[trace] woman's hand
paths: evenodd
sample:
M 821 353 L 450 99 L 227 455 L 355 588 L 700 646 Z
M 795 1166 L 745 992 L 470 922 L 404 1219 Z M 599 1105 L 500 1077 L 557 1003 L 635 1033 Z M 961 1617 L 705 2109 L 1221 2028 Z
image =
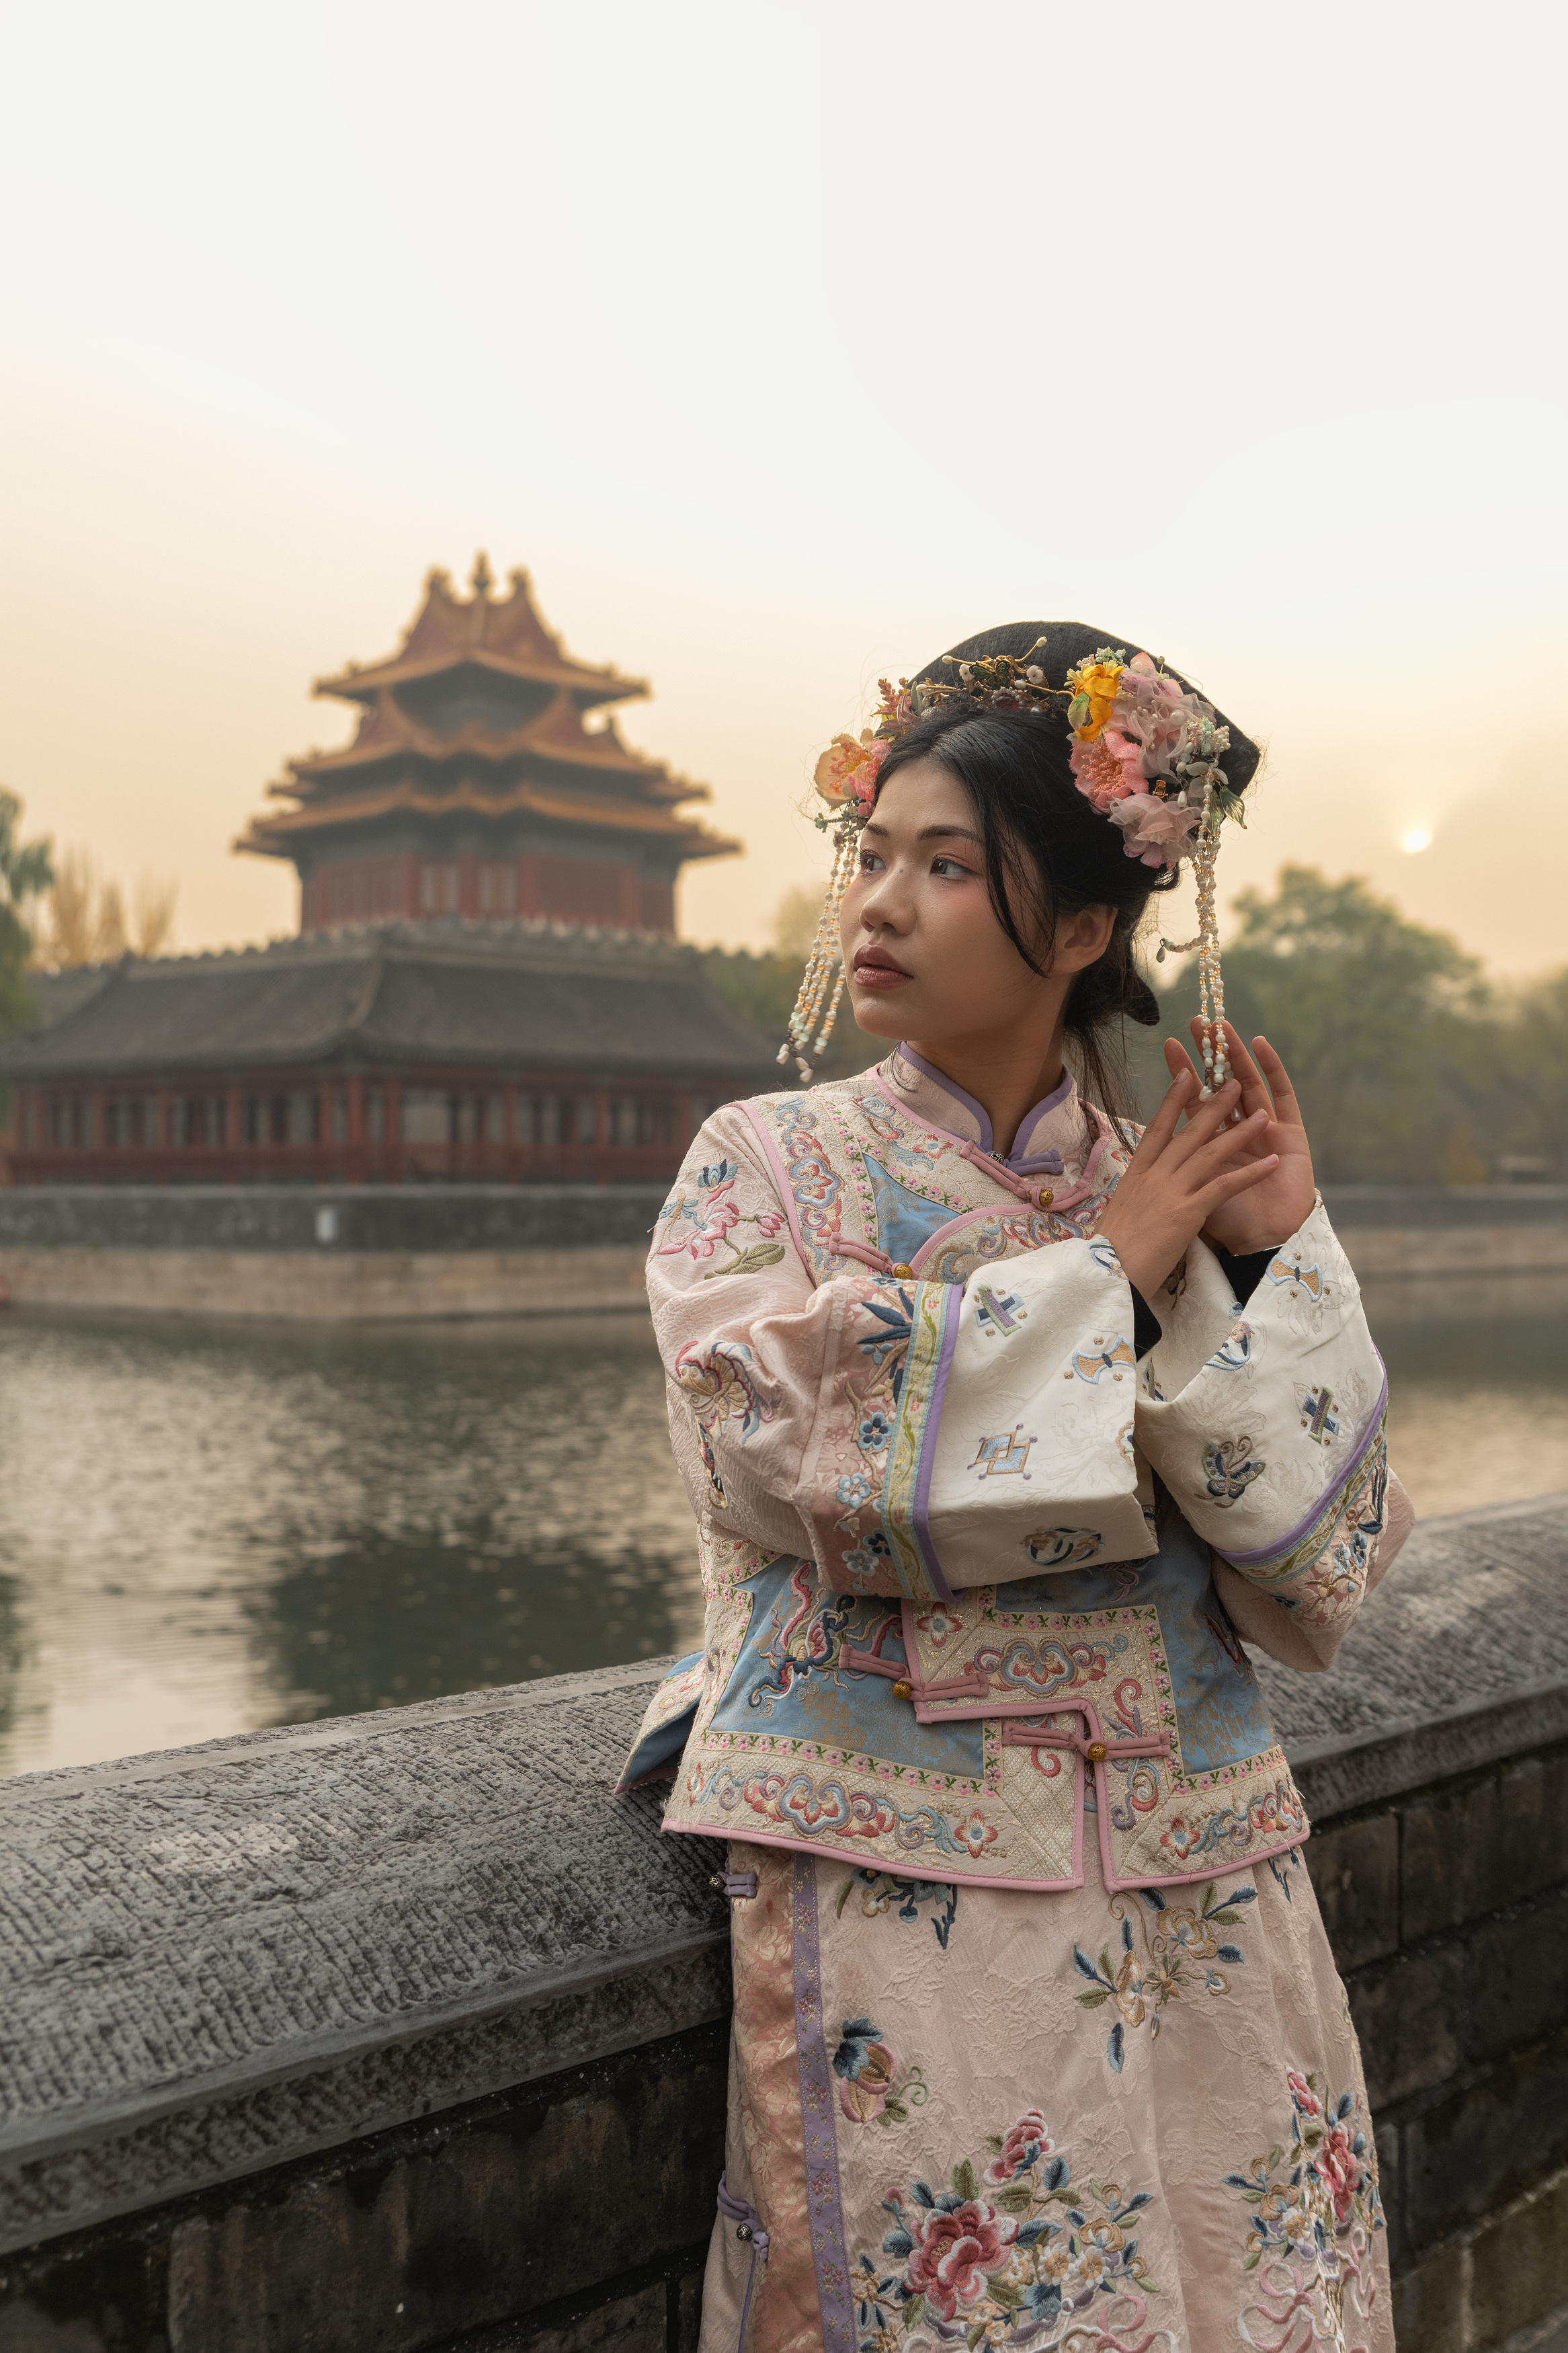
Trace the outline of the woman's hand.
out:
M 1242 1087 L 1231 1081 L 1206 1103 L 1199 1103 L 1199 1082 L 1184 1053 L 1176 1046 L 1173 1081 L 1094 1229 L 1112 1243 L 1130 1284 L 1151 1303 L 1202 1229 L 1208 1229 L 1241 1197 L 1268 1182 L 1278 1165 L 1277 1155 L 1262 1148 L 1269 1115 L 1258 1108 L 1235 1125 L 1225 1124 L 1241 1103 Z M 1184 1111 L 1189 1114 L 1185 1127 L 1176 1130 Z
M 1226 1201 L 1204 1221 L 1204 1240 L 1239 1256 L 1279 1245 L 1297 1230 L 1313 1208 L 1315 1189 L 1311 1155 L 1300 1112 L 1280 1058 L 1261 1036 L 1253 1039 L 1256 1061 L 1227 1022 L 1224 1032 L 1230 1068 L 1240 1085 L 1240 1108 L 1246 1120 L 1264 1113 L 1265 1124 L 1251 1132 L 1244 1157 L 1251 1164 L 1269 1157 L 1275 1165 L 1258 1183 Z M 1168 1039 L 1163 1050 L 1173 1076 L 1192 1067 L 1179 1041 Z M 1201 1051 L 1202 1024 L 1194 1018 L 1191 1029 Z

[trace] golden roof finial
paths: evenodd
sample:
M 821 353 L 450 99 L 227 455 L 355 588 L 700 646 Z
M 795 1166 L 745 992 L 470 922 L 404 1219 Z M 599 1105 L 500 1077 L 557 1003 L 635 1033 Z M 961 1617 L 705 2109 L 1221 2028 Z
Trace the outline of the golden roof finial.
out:
M 476 554 L 470 584 L 475 595 L 479 597 L 488 597 L 494 582 L 494 576 L 491 571 L 487 554 L 481 550 Z

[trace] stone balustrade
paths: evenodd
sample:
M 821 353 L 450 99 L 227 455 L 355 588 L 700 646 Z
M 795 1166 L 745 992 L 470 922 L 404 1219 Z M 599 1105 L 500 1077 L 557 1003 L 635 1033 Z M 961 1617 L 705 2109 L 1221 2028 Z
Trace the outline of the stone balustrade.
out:
M 49 1311 L 285 1317 L 310 1322 L 646 1310 L 643 1271 L 648 1236 L 666 1195 L 661 1184 L 537 1183 L 514 1184 L 286 1185 L 0 1185 L 0 1298 Z M 1331 1185 L 1324 1195 L 1351 1261 L 1363 1280 L 1380 1283 L 1385 1312 L 1453 1312 L 1492 1313 L 1493 1297 L 1472 1287 L 1524 1279 L 1561 1308 L 1568 1290 L 1568 1185 L 1443 1187 Z
M 5 2353 L 679 2353 L 695 2346 L 700 2272 L 721 2156 L 729 1988 L 725 1904 L 708 1883 L 721 1850 L 658 1834 L 658 1792 L 608 1795 L 659 1662 L 0 1783 L 0 2346 Z M 1363 2041 L 1388 2206 L 1403 2353 L 1545 2352 L 1568 2316 L 1568 1496 L 1425 1522 L 1327 1675 L 1267 1673 L 1278 1721 L 1317 1825 L 1307 1854 Z

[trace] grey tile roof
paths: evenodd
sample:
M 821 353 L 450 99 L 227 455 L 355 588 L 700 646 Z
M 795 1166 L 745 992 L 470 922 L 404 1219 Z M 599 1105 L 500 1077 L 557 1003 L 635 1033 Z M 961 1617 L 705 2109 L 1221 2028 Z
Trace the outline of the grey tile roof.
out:
M 691 1076 L 759 1087 L 769 1083 L 773 1045 L 713 993 L 692 949 L 660 938 L 537 923 L 490 924 L 449 921 L 359 928 L 216 955 L 124 962 L 54 996 L 43 1028 L 0 1043 L 0 1078 L 60 1080 L 205 1073 L 325 1062 L 550 1068 Z

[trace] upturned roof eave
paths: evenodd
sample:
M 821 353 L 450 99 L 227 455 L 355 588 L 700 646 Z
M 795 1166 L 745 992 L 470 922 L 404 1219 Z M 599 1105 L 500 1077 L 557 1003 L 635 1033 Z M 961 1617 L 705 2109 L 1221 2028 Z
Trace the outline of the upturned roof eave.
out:
M 373 702 L 380 691 L 454 673 L 465 668 L 477 668 L 520 681 L 563 688 L 576 696 L 584 697 L 584 709 L 648 696 L 649 682 L 623 676 L 611 667 L 597 669 L 563 658 L 552 661 L 532 656 L 512 657 L 484 648 L 448 650 L 407 660 L 401 657 L 312 681 L 312 695 L 360 702 Z
M 497 821 L 517 816 L 535 817 L 563 828 L 586 827 L 604 833 L 661 840 L 690 859 L 738 854 L 744 846 L 738 840 L 712 833 L 695 820 L 683 820 L 670 808 L 629 802 L 598 808 L 527 787 L 511 787 L 504 797 L 483 796 L 463 788 L 440 796 L 426 795 L 405 787 L 257 818 L 231 846 L 236 851 L 288 857 L 291 841 L 318 839 L 335 830 L 357 829 L 374 818 L 408 815 L 424 818 L 473 817 Z
M 709 797 L 710 787 L 671 776 L 667 765 L 629 750 L 616 738 L 590 735 L 578 741 L 551 737 L 538 718 L 503 735 L 471 727 L 447 738 L 411 724 L 383 738 L 362 738 L 335 751 L 290 758 L 285 763 L 289 777 L 303 783 L 402 761 L 415 761 L 437 768 L 476 759 L 489 764 L 530 757 L 592 774 L 644 781 L 652 789 L 665 783 L 682 799 Z M 286 783 L 268 787 L 269 791 L 295 789 Z

